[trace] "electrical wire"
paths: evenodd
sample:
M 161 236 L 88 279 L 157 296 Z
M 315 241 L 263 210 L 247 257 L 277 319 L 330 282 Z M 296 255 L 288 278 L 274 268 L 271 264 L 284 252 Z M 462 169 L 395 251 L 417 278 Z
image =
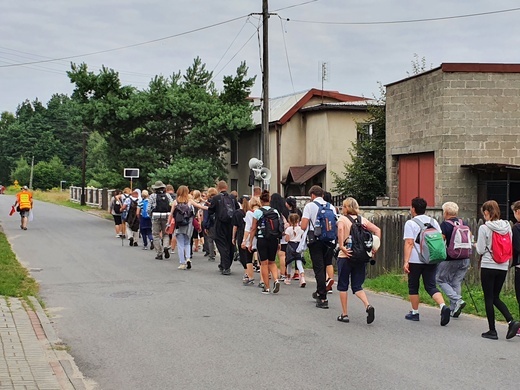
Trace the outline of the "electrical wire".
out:
M 76 58 L 89 56 L 122 50 L 150 44 L 182 36 L 212 28 L 218 26 L 233 22 L 244 18 L 250 15 L 245 15 L 210 25 L 194 29 L 180 33 L 139 43 L 93 52 L 76 55 L 44 60 L 21 63 L 6 65 L 1 65 L 0 68 L 3 68 L 19 66 L 36 64 L 40 63 L 53 62 L 63 60 L 67 60 Z
M 256 31 L 255 31 L 242 46 L 230 59 L 212 78 L 212 80 L 222 72 L 227 66 L 243 49 L 251 40 L 257 33 Z
M 501 10 L 484 12 L 478 13 L 459 15 L 442 17 L 430 18 L 416 19 L 406 20 L 384 21 L 358 22 L 342 22 L 320 21 L 315 21 L 292 19 L 287 18 L 288 21 L 299 23 L 317 24 L 336 25 L 377 25 L 394 24 L 415 23 L 437 21 L 457 19 L 466 18 L 489 15 L 512 12 L 519 11 L 520 7 L 516 8 Z
M 286 59 L 291 84 L 294 96 L 296 94 L 292 75 L 287 46 L 285 37 L 285 33 L 283 23 L 284 20 L 280 17 L 279 16 L 284 46 Z
M 248 15 L 248 17 L 237 34 L 223 54 L 213 69 L 212 72 L 213 73 L 220 64 L 223 59 L 238 38 L 245 27 L 249 22 L 250 17 Z
M 319 1 L 320 0 L 311 0 L 301 3 L 285 7 L 274 10 L 273 12 L 277 12 L 283 10 L 284 10 L 301 6 L 305 5 Z

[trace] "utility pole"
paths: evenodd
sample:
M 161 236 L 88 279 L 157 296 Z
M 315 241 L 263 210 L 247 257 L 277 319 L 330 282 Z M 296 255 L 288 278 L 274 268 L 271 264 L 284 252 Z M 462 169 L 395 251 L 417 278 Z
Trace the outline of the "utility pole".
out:
M 269 68 L 268 45 L 268 23 L 269 19 L 268 4 L 268 0 L 263 0 L 262 10 L 263 26 L 263 72 L 262 85 L 263 97 L 262 120 L 262 160 L 266 166 L 272 169 L 270 165 L 269 142 L 270 144 L 269 123 Z
M 80 200 L 80 205 L 85 206 L 86 204 L 86 195 L 85 191 L 86 183 L 86 138 L 87 132 L 85 127 L 82 132 L 82 144 L 83 148 L 82 155 L 82 190 Z
M 33 181 L 34 163 L 34 156 L 32 156 L 31 167 L 30 172 L 29 189 L 33 190 Z

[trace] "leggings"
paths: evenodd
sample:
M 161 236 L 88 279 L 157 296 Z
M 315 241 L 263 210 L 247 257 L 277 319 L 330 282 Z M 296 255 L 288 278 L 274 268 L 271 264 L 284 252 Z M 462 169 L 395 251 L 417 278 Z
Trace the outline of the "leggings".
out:
M 515 267 L 515 283 L 514 281 L 515 287 L 516 297 L 519 307 L 519 317 L 520 315 L 520 267 Z
M 481 283 L 484 296 L 486 315 L 488 322 L 489 330 L 496 330 L 495 325 L 495 317 L 494 306 L 500 311 L 508 323 L 513 320 L 513 318 L 506 305 L 501 301 L 499 296 L 508 271 L 495 269 L 481 268 Z

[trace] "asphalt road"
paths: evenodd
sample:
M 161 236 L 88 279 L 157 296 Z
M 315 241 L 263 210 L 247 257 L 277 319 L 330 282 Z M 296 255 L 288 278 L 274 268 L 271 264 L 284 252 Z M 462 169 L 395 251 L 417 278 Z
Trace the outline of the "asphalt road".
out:
M 238 263 L 234 263 L 232 276 L 222 276 L 217 272 L 216 263 L 210 263 L 199 253 L 195 254 L 192 271 L 179 271 L 176 253 L 169 261 L 156 261 L 152 252 L 121 245 L 121 240 L 114 238 L 113 222 L 65 207 L 35 202 L 35 218 L 26 231 L 20 230 L 18 216 L 7 216 L 14 197 L 2 195 L 0 199 L 0 222 L 20 261 L 28 267 L 41 286 L 41 293 L 59 337 L 69 345 L 81 371 L 104 389 L 251 389 L 268 388 L 297 389 L 421 389 L 455 388 L 460 389 L 519 389 L 517 369 L 520 359 L 520 338 L 505 341 L 506 325 L 498 325 L 500 341 L 483 340 L 479 334 L 487 329 L 485 320 L 463 315 L 444 328 L 439 325 L 440 316 L 437 308 L 421 307 L 421 322 L 409 322 L 403 318 L 410 308 L 407 302 L 398 298 L 377 294 L 368 294 L 372 304 L 376 309 L 376 322 L 368 327 L 362 305 L 355 297 L 351 299 L 349 325 L 335 320 L 341 309 L 337 292 L 329 296 L 330 310 L 316 309 L 311 298 L 313 283 L 302 289 L 296 284 L 281 287 L 279 295 L 262 295 L 257 287 L 244 287 L 241 283 L 242 272 Z

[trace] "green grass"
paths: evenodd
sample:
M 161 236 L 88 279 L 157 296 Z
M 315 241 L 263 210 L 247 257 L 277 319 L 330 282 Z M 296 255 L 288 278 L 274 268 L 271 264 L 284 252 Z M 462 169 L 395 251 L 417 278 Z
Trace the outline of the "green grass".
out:
M 29 276 L 28 272 L 18 261 L 4 233 L 0 231 L 0 295 L 26 298 L 29 296 L 37 296 L 39 287 L 35 280 Z
M 368 289 L 377 292 L 383 292 L 402 297 L 408 300 L 408 291 L 407 276 L 403 274 L 385 274 L 372 279 L 366 279 L 364 286 Z M 485 318 L 485 313 L 483 293 L 481 287 L 476 285 L 469 285 L 469 290 L 465 283 L 462 285 L 462 299 L 467 302 L 464 313 L 477 315 Z M 501 295 L 501 299 L 507 306 L 515 318 L 520 318 L 520 313 L 517 311 L 519 306 L 513 291 L 503 291 Z M 421 283 L 419 294 L 421 303 L 435 306 L 436 304 L 427 293 Z M 495 308 L 496 320 L 504 321 L 503 316 Z M 478 310 L 478 314 L 471 298 L 472 295 Z M 449 302 L 448 298 L 443 294 L 446 303 Z

